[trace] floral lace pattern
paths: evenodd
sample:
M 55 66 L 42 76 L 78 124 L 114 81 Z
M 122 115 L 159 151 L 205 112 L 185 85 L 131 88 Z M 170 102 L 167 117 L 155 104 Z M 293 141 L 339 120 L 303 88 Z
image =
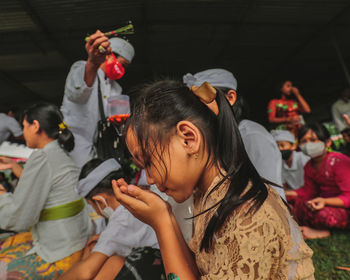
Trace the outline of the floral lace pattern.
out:
M 215 235 L 214 248 L 208 252 L 200 251 L 200 246 L 207 224 L 217 208 L 195 218 L 193 238 L 189 244 L 196 257 L 196 261 L 203 280 L 209 279 L 213 280 L 218 279 L 222 280 L 231 279 L 271 279 L 275 280 L 284 279 L 314 279 L 314 270 L 311 258 L 312 251 L 301 238 L 295 245 L 292 238 L 292 230 L 300 234 L 299 228 L 295 228 L 294 222 L 287 209 L 278 195 L 272 188 L 268 187 L 268 197 L 258 211 L 253 214 L 248 213 L 250 203 L 244 204 L 229 217 L 224 225 Z M 228 187 L 227 183 L 208 196 L 209 191 L 219 182 L 220 177 L 216 177 L 211 186 L 203 196 L 194 195 L 194 211 L 195 215 L 208 208 L 224 197 Z

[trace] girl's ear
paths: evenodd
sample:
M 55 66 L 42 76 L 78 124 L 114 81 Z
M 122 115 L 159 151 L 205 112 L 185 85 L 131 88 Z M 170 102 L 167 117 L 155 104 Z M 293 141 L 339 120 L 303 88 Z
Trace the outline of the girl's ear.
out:
M 180 138 L 182 144 L 185 150 L 189 156 L 196 154 L 200 151 L 200 148 L 202 140 L 201 134 L 199 130 L 192 122 L 188 121 L 180 121 L 177 125 L 176 130 L 177 128 L 177 134 Z
M 231 90 L 228 91 L 226 95 L 226 98 L 232 107 L 235 103 L 237 98 L 237 94 L 236 91 L 231 89 Z
M 40 132 L 40 124 L 37 120 L 33 120 L 32 126 L 33 126 L 35 134 L 36 133 Z

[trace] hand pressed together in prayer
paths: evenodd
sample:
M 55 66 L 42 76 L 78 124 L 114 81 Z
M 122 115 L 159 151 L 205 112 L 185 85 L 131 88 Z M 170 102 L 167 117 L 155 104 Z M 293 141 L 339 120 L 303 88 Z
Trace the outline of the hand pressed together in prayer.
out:
M 319 197 L 312 199 L 307 202 L 307 206 L 313 211 L 315 211 L 320 210 L 324 208 L 326 204 L 325 201 L 325 199 L 321 197 Z
M 165 214 L 170 212 L 171 208 L 170 204 L 166 202 L 156 194 L 152 192 L 147 190 L 143 190 L 135 185 L 128 185 L 123 178 L 118 180 L 113 180 L 112 183 L 116 199 L 126 208 L 137 218 L 143 222 L 148 224 L 155 229 L 161 226 Z

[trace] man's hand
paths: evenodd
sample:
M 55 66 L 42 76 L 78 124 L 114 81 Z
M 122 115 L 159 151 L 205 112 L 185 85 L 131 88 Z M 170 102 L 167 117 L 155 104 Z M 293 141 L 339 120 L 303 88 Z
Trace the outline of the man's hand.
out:
M 85 48 L 88 54 L 88 58 L 87 63 L 89 63 L 95 66 L 95 67 L 99 67 L 105 60 L 106 55 L 111 53 L 110 42 L 109 44 L 108 37 L 107 37 L 99 30 L 98 30 L 93 34 L 91 35 L 85 45 Z

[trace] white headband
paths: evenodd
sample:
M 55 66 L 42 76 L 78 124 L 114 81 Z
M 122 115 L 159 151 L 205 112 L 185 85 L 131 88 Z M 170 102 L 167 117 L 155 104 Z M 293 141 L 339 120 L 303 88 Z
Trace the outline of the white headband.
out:
M 189 73 L 183 76 L 183 82 L 190 88 L 194 85 L 198 87 L 202 85 L 205 82 L 209 82 L 212 86 L 217 87 L 222 87 L 230 89 L 237 90 L 237 81 L 235 77 L 234 77 L 232 73 L 224 69 L 218 69 L 220 68 L 216 69 L 210 69 L 200 72 L 197 73 L 193 75 Z
M 102 163 L 89 173 L 87 177 L 84 178 L 79 181 L 77 186 L 75 189 L 78 194 L 82 197 L 86 197 L 87 194 L 92 190 L 109 174 L 114 171 L 116 171 L 121 168 L 120 164 L 114 159 L 112 158 L 107 160 Z
M 293 144 L 296 142 L 295 137 L 290 131 L 284 130 L 272 130 L 271 133 L 273 137 L 276 142 L 279 141 L 285 141 L 289 142 Z

